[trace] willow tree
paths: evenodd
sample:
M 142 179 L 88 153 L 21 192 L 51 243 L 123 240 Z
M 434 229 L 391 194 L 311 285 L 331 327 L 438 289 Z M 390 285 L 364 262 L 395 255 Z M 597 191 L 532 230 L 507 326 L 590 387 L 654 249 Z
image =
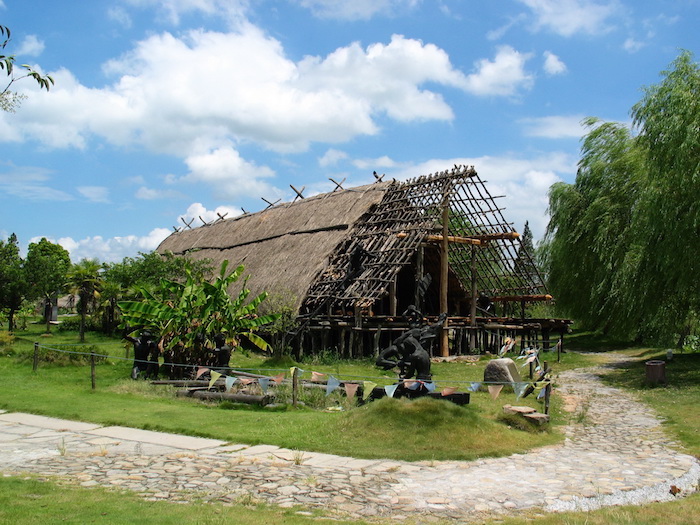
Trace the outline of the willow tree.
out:
M 695 276 L 700 247 L 700 70 L 689 53 L 683 52 L 673 63 L 659 84 L 644 89 L 644 98 L 631 109 L 636 135 L 623 124 L 604 122 L 591 118 L 584 121 L 590 130 L 583 141 L 575 184 L 557 183 L 550 190 L 550 221 L 544 243 L 545 262 L 550 286 L 562 309 L 586 326 L 626 336 L 654 336 L 665 338 L 681 333 L 698 308 L 699 291 Z

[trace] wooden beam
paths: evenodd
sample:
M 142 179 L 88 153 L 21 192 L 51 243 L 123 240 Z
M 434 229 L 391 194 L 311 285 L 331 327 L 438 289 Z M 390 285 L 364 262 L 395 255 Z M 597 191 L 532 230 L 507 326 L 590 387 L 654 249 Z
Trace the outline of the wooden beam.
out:
M 503 296 L 492 297 L 490 298 L 492 302 L 524 301 L 549 301 L 553 299 L 552 295 L 546 294 L 540 295 L 525 295 Z
M 513 232 L 507 232 L 486 234 L 474 235 L 468 237 L 472 239 L 476 239 L 487 242 L 491 240 L 509 239 L 512 240 L 519 238 L 520 234 L 516 232 L 512 231 Z
M 486 243 L 481 240 L 469 237 L 463 237 L 453 236 L 447 235 L 447 243 L 453 243 L 475 245 L 482 245 Z M 435 234 L 431 234 L 426 236 L 426 242 L 440 243 L 440 245 L 443 241 L 443 235 Z M 396 234 L 397 238 L 402 239 L 409 237 L 407 233 L 403 232 Z
M 441 246 L 440 271 L 440 295 L 439 299 L 440 305 L 440 313 L 448 313 L 448 288 L 449 266 L 449 192 L 446 192 L 443 200 L 442 221 L 442 235 L 440 236 Z M 441 330 L 440 353 L 443 357 L 449 356 L 449 333 L 447 328 L 448 322 L 446 319 Z

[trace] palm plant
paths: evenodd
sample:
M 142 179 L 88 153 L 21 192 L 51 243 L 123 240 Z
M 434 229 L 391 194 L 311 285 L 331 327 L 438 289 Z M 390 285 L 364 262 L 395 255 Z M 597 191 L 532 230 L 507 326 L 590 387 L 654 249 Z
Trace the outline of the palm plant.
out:
M 102 281 L 100 273 L 102 269 L 102 266 L 97 259 L 82 259 L 81 261 L 73 265 L 68 274 L 68 286 L 72 293 L 77 294 L 79 299 L 77 306 L 80 316 L 80 342 L 84 342 L 85 324 L 86 315 L 91 306 L 99 299 Z

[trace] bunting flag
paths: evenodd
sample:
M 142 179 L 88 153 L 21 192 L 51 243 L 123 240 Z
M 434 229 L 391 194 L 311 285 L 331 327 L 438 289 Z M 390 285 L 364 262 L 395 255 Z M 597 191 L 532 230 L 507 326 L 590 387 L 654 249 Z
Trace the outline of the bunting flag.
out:
M 334 376 L 330 375 L 326 386 L 326 396 L 330 395 L 330 394 L 340 386 L 340 381 L 336 378 Z
M 237 381 L 236 377 L 227 376 L 225 379 L 225 383 L 226 391 L 230 391 L 233 386 Z
M 214 371 L 211 371 L 210 375 L 211 379 L 210 379 L 208 388 L 211 389 L 218 378 L 219 379 L 222 375 L 222 374 L 218 372 Z
M 322 382 L 327 374 L 325 374 L 312 371 L 312 375 L 311 380 L 313 382 Z
M 285 375 L 284 372 L 283 372 L 275 376 L 271 379 L 277 384 L 281 384 L 284 379 Z
M 363 381 L 363 400 L 367 400 L 371 394 L 373 390 L 377 385 L 376 383 L 369 381 Z
M 266 394 L 269 386 L 270 378 L 266 377 L 262 377 L 258 379 L 258 383 L 259 383 L 262 390 L 263 394 Z
M 387 396 L 393 398 L 395 392 L 398 386 L 398 382 L 397 384 L 387 385 L 384 387 L 385 393 L 386 391 Z
M 482 384 L 481 382 L 471 382 L 469 389 L 472 392 L 477 392 L 480 388 Z
M 346 393 L 347 398 L 354 398 L 356 394 L 359 384 L 357 383 L 345 383 L 344 385 Z
M 433 392 L 436 388 L 436 386 L 434 382 L 430 381 L 431 382 L 423 382 L 423 384 L 429 392 Z
M 257 380 L 254 378 L 239 377 L 238 380 L 242 383 L 240 384 L 247 385 L 253 383 Z
M 410 390 L 416 390 L 420 387 L 421 383 L 420 381 L 406 380 L 404 380 L 404 385 Z
M 489 394 L 490 394 L 493 400 L 497 399 L 503 387 L 503 385 L 488 385 Z
M 524 393 L 526 388 L 527 388 L 528 384 L 527 382 L 514 382 L 513 384 L 513 388 L 516 395 L 516 399 L 520 399 Z
M 209 368 L 203 367 L 199 367 L 196 373 L 195 379 L 197 379 L 206 372 L 209 371 Z
M 300 369 L 297 368 L 299 367 L 293 366 L 291 367 L 290 368 L 290 375 L 292 378 L 292 380 L 295 376 L 295 372 Z
M 441 395 L 443 396 L 447 396 L 453 394 L 457 391 L 457 388 L 455 387 L 444 387 L 442 390 Z
M 538 401 L 540 399 L 543 399 L 546 395 L 546 387 L 545 387 L 541 389 L 537 397 Z

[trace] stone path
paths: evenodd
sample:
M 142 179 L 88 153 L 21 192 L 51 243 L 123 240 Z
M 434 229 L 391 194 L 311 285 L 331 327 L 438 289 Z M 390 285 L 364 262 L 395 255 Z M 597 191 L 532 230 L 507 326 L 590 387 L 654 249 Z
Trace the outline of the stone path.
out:
M 84 487 L 99 485 L 127 489 L 151 499 L 185 501 L 192 498 L 237 503 L 265 502 L 285 507 L 323 507 L 330 512 L 356 518 L 389 517 L 396 519 L 422 514 L 469 521 L 484 516 L 536 508 L 548 510 L 590 509 L 605 505 L 673 499 L 671 484 L 681 488 L 684 494 L 694 489 L 700 479 L 700 466 L 695 458 L 677 451 L 678 446 L 664 435 L 654 414 L 627 394 L 602 384 L 597 374 L 600 370 L 587 369 L 564 372 L 558 376 L 559 391 L 577 414 L 575 423 L 567 427 L 565 443 L 510 457 L 463 462 L 406 462 L 382 460 L 363 460 L 318 453 L 294 451 L 266 445 L 251 446 L 226 444 L 222 441 L 70 421 L 19 413 L 0 413 L 0 469 L 6 475 L 27 472 L 65 477 Z

